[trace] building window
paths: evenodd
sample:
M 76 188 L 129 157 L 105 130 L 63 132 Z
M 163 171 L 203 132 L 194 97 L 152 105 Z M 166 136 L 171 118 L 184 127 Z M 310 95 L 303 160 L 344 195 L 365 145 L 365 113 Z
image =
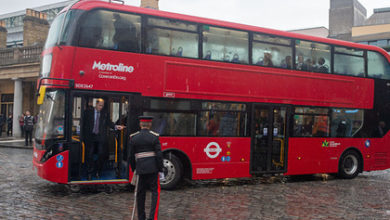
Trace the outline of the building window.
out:
M 13 102 L 14 98 L 14 95 L 12 94 L 2 94 L 1 97 L 1 102 Z

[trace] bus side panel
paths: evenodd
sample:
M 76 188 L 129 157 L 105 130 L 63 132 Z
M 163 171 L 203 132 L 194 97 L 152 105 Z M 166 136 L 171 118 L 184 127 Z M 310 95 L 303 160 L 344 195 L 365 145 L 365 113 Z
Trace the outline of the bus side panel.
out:
M 390 150 L 389 143 L 390 139 L 390 135 L 389 133 L 382 138 L 369 138 L 365 139 L 365 146 L 368 152 L 368 154 L 364 156 L 365 162 L 364 171 L 382 170 L 390 168 Z
M 250 153 L 250 138 L 221 138 L 217 137 L 213 138 L 209 137 L 161 137 L 160 139 L 161 145 L 163 150 L 170 149 L 177 149 L 185 153 L 189 158 L 192 169 L 192 179 L 205 179 L 226 178 L 249 177 L 251 176 L 249 171 Z
M 269 68 L 247 67 L 225 64 L 222 67 L 217 64 L 207 65 L 203 64 L 170 62 L 166 63 L 165 91 L 181 94 L 190 94 L 208 96 L 226 96 L 257 99 L 255 100 L 259 102 L 265 102 L 282 103 L 300 105 L 336 106 L 340 107 L 371 108 L 373 104 L 374 86 L 374 81 L 370 79 L 314 73 L 304 73 L 297 71 L 289 71 Z M 337 97 L 333 95 L 328 94 L 337 94 Z
M 329 157 L 327 149 L 322 147 L 322 143 L 323 139 L 315 138 L 289 138 L 288 156 L 288 160 L 287 162 L 288 166 L 286 175 L 299 175 L 304 174 L 321 173 L 326 171 L 324 170 L 329 170 Z
M 74 62 L 75 47 L 61 46 L 61 48 L 57 47 L 54 47 L 48 50 L 49 51 L 44 51 L 43 54 L 52 54 L 52 61 L 50 75 L 51 78 L 59 78 L 66 79 L 73 78 L 70 76 L 70 72 L 71 74 Z
M 48 159 L 45 163 L 39 163 L 33 159 L 33 163 L 37 171 L 38 176 L 49 181 L 59 183 L 67 183 L 68 181 L 68 167 L 69 155 L 69 151 L 64 151 Z
M 289 138 L 288 159 L 288 170 L 286 175 L 295 175 L 321 173 L 337 173 L 339 164 L 340 158 L 345 151 L 349 149 L 357 149 L 362 155 L 364 167 L 363 168 L 364 171 L 377 170 L 382 170 L 390 167 L 389 160 L 387 159 L 389 155 L 387 147 L 385 145 L 385 139 L 377 138 Z

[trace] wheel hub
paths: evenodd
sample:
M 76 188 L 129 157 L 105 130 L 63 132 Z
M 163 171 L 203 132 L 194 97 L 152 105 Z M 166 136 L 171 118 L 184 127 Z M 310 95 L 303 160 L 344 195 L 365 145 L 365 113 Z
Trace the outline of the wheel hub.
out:
M 164 159 L 163 162 L 164 167 L 163 169 L 165 177 L 165 180 L 160 182 L 163 184 L 167 184 L 171 182 L 174 178 L 176 174 L 176 168 L 172 162 L 170 160 Z

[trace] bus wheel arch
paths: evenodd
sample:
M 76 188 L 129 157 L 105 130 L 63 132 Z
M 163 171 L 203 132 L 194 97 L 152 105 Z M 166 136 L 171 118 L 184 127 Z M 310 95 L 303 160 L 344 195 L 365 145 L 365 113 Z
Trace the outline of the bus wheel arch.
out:
M 364 162 L 363 157 L 361 153 L 358 149 L 354 147 L 350 147 L 343 152 L 339 158 L 338 169 L 338 176 L 341 178 L 348 179 L 352 179 L 356 177 L 357 175 L 363 171 L 363 164 Z
M 181 181 L 183 177 L 187 178 L 191 178 L 191 168 L 190 161 L 187 155 L 181 151 L 176 149 L 168 149 L 164 151 L 163 150 L 164 164 L 164 172 L 166 175 L 166 181 L 161 181 L 160 186 L 161 184 L 161 188 L 166 189 L 174 189 L 180 181 Z

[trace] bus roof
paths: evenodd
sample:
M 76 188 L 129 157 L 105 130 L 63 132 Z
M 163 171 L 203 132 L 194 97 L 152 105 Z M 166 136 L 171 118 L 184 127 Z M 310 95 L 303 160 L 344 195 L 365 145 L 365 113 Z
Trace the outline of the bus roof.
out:
M 81 0 L 73 5 L 71 9 L 90 10 L 97 8 L 102 8 L 120 11 L 125 12 L 129 12 L 154 16 L 180 20 L 191 22 L 204 24 L 235 29 L 246 31 L 256 32 L 285 37 L 289 38 L 293 38 L 330 44 L 363 49 L 370 50 L 374 50 L 380 52 L 385 55 L 390 63 L 390 57 L 388 53 L 381 48 L 375 46 L 355 43 L 353 42 L 339 40 L 335 39 L 325 38 L 289 32 L 266 28 L 259 27 L 231 22 L 205 18 L 194 16 L 175 13 L 152 9 L 138 7 L 134 6 L 124 5 L 112 2 L 103 1 L 95 0 Z

